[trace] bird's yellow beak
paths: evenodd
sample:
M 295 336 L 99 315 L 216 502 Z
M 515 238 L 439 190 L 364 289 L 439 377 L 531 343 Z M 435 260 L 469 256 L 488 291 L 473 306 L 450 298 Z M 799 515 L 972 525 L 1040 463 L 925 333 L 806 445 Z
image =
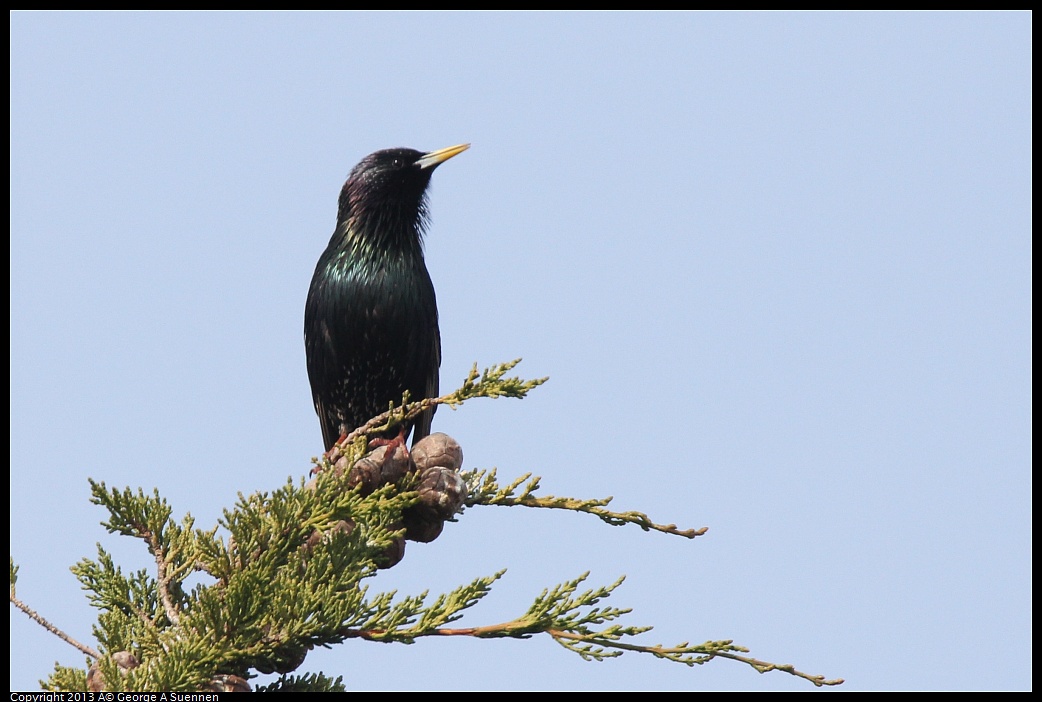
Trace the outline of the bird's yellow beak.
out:
M 416 166 L 422 169 L 432 168 L 463 152 L 469 148 L 471 144 L 459 144 L 430 152 L 425 154 L 416 162 Z

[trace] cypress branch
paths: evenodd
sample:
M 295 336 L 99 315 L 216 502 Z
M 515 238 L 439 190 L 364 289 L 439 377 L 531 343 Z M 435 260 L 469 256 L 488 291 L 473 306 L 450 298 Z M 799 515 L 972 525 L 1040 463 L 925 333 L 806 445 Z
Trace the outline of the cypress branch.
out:
M 510 621 L 475 627 L 450 627 L 467 610 L 477 606 L 506 572 L 502 570 L 439 595 L 371 591 L 367 581 L 401 557 L 407 520 L 440 492 L 418 468 L 397 482 L 380 486 L 360 485 L 350 469 L 367 453 L 367 437 L 408 422 L 433 405 L 456 407 L 472 398 L 522 397 L 547 380 L 506 377 L 518 360 L 478 372 L 476 364 L 458 390 L 444 396 L 395 406 L 349 434 L 334 450 L 336 460 L 316 459 L 317 478 L 292 480 L 269 493 L 242 495 L 211 530 L 197 529 L 190 514 L 176 521 L 172 507 L 155 491 L 109 489 L 103 482 L 90 481 L 91 500 L 108 511 L 104 527 L 112 533 L 140 540 L 156 562 L 153 570 L 125 574 L 100 544 L 95 559 L 84 559 L 71 568 L 99 615 L 94 631 L 98 649 L 77 642 L 16 598 L 17 566 L 10 561 L 11 604 L 89 657 L 88 669 L 58 666 L 42 685 L 47 690 L 167 691 L 248 690 L 257 673 L 279 673 L 281 677 L 256 691 L 297 691 L 344 690 L 342 679 L 318 674 L 292 675 L 312 649 L 353 639 L 410 644 L 421 637 L 530 638 L 542 633 L 585 660 L 600 661 L 635 652 L 693 667 L 721 658 L 741 663 L 761 673 L 781 671 L 821 686 L 842 683 L 748 656 L 748 650 L 728 640 L 670 646 L 633 641 L 652 628 L 620 623 L 632 610 L 605 605 L 625 579 L 579 591 L 589 573 L 543 590 L 520 616 Z M 494 469 L 463 472 L 462 510 L 488 506 L 560 509 L 589 514 L 613 526 L 632 526 L 691 539 L 707 531 L 657 523 L 642 512 L 608 510 L 612 498 L 580 499 L 537 494 L 540 479 L 527 474 L 500 486 Z M 189 589 L 186 579 L 204 580 Z

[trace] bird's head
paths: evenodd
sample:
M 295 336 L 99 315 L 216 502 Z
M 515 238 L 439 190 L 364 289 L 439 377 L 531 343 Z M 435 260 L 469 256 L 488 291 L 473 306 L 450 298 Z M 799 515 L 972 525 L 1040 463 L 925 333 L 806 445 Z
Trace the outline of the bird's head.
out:
M 470 147 L 467 143 L 425 153 L 409 148 L 388 149 L 375 152 L 362 159 L 351 172 L 341 191 L 338 216 L 338 230 L 350 240 L 356 239 L 369 245 L 388 246 L 397 244 L 409 246 L 418 245 L 426 225 L 427 208 L 426 192 L 433 169 Z

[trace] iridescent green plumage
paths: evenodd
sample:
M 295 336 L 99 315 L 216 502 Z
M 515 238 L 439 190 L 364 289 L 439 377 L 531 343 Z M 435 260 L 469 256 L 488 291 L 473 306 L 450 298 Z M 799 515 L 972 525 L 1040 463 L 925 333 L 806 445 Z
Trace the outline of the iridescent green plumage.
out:
M 371 153 L 353 169 L 341 192 L 336 230 L 316 267 L 307 299 L 304 326 L 308 372 L 316 411 L 319 416 L 327 451 L 339 438 L 387 409 L 389 402 L 399 403 L 406 389 L 413 400 L 437 396 L 440 359 L 440 337 L 435 291 L 424 262 L 421 240 L 427 224 L 426 191 L 434 167 L 468 148 L 462 145 L 427 153 L 406 149 L 392 149 Z M 433 408 L 414 423 L 414 442 L 429 433 Z

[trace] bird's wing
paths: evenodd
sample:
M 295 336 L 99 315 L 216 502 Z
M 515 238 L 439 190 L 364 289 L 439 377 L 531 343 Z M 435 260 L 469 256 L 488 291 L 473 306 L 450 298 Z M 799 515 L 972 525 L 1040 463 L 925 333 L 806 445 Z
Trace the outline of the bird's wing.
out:
M 441 359 L 440 331 L 435 327 L 433 357 L 434 361 L 431 365 L 427 380 L 427 384 L 425 398 L 435 398 L 439 396 L 439 371 Z M 421 439 L 430 434 L 433 417 L 437 407 L 432 407 L 420 415 L 414 427 L 413 440 L 413 447 Z
M 340 423 L 333 419 L 330 413 L 327 412 L 321 400 L 313 396 L 315 409 L 320 421 L 323 438 L 323 442 L 327 450 L 331 448 L 334 444 L 341 436 L 342 430 Z
M 340 415 L 333 407 L 327 406 L 328 396 L 323 391 L 329 381 L 329 368 L 337 366 L 336 344 L 332 342 L 327 325 L 316 321 L 316 314 L 313 307 L 317 299 L 309 293 L 305 314 L 305 344 L 308 374 L 312 392 L 313 403 L 320 422 L 325 447 L 328 451 L 340 437 L 344 430 L 341 424 Z M 348 430 L 356 428 L 351 426 Z

